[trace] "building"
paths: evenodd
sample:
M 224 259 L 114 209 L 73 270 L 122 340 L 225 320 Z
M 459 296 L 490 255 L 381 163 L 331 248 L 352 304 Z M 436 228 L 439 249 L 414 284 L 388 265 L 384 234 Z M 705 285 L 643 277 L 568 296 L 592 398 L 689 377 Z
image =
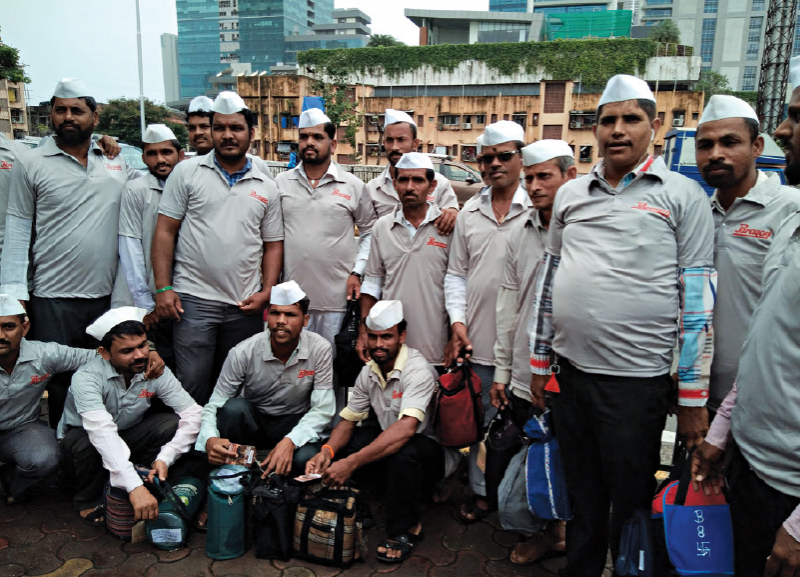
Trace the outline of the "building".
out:
M 420 28 L 420 45 L 459 44 L 469 44 L 493 42 L 514 42 L 539 41 L 542 36 L 544 16 L 540 14 L 517 12 L 496 12 L 432 10 L 411 9 L 407 8 L 404 15 Z
M 165 33 L 161 35 L 162 65 L 165 94 L 165 103 L 180 101 L 180 89 L 178 69 L 178 36 L 174 34 Z
M 0 79 L 0 129 L 4 134 L 11 139 L 17 139 L 29 135 L 29 128 L 26 111 L 24 89 L 24 84 L 20 82 L 12 82 L 4 79 Z
M 540 13 L 564 13 L 589 12 L 622 9 L 636 11 L 634 4 L 639 0 L 517 0 L 489 0 L 489 12 L 517 12 Z
M 334 9 L 332 13 L 332 22 L 314 25 L 312 34 L 286 36 L 284 39 L 286 60 L 283 65 L 297 64 L 297 52 L 314 49 L 357 48 L 366 46 L 372 33 L 370 28 L 371 18 L 361 10 L 352 8 Z

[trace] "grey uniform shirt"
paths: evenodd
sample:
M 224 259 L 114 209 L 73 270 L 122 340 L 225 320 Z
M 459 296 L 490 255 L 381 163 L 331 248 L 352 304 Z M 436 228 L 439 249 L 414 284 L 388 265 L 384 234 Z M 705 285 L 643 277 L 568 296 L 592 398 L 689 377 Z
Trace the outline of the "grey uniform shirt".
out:
M 556 196 L 548 235 L 547 252 L 561 258 L 553 286 L 553 324 L 555 329 L 554 350 L 584 372 L 642 377 L 665 375 L 670 369 L 677 333 L 680 304 L 678 282 L 678 268 L 711 267 L 713 262 L 713 223 L 708 206 L 708 197 L 698 183 L 668 170 L 660 157 L 644 164 L 630 183 L 621 190 L 612 188 L 601 176 L 601 164 L 595 165 L 590 174 L 564 184 Z
M 19 357 L 10 376 L 0 367 L 0 431 L 8 431 L 39 418 L 41 398 L 45 388 L 53 376 L 59 373 L 76 370 L 96 356 L 96 351 L 69 347 L 55 343 L 30 341 L 23 338 L 20 343 Z
M 9 215 L 33 221 L 35 234 L 32 247 L 34 276 L 33 295 L 44 298 L 99 298 L 112 294 L 118 263 L 118 229 L 120 202 L 123 188 L 129 179 L 137 178 L 140 174 L 128 166 L 121 155 L 112 160 L 104 157 L 101 149 L 93 142 L 88 153 L 87 167 L 58 147 L 54 139 L 49 139 L 44 145 L 28 152 L 19 158 L 13 170 L 8 210 Z M 25 278 L 15 280 L 14 284 L 25 285 Z
M 394 213 L 381 217 L 374 227 L 366 276 L 383 278 L 382 298 L 388 300 L 400 300 L 403 304 L 404 316 L 409 325 L 405 344 L 419 351 L 429 363 L 437 365 L 442 363 L 443 354 L 448 338 L 448 317 L 445 309 L 444 282 L 450 250 L 450 237 L 439 234 L 433 222 L 442 213 L 436 205 L 430 204 L 428 214 L 412 238 L 409 231 L 401 222 L 405 221 L 402 207 L 396 209 Z
M 784 219 L 800 209 L 800 193 L 797 189 L 781 185 L 779 175 L 775 172 L 770 176 L 760 171 L 758 181 L 745 197 L 736 199 L 726 213 L 714 194 L 710 202 L 715 223 L 715 243 L 714 264 L 719 279 L 714 318 L 715 347 L 711 367 L 709 405 L 717 409 L 735 382 L 742 347 L 752 314 L 761 294 L 764 259 L 779 226 Z
M 797 418 L 800 413 L 800 388 L 797 383 L 800 370 L 800 316 L 796 312 L 800 306 L 800 213 L 795 213 L 784 222 L 775 235 L 764 262 L 763 291 L 753 314 L 742 350 L 736 381 L 738 392 L 731 419 L 731 431 L 736 442 L 753 471 L 768 485 L 782 493 L 800 498 L 800 425 Z
M 149 173 L 147 175 L 128 183 L 123 192 L 120 212 L 119 235 L 137 239 L 141 241 L 144 254 L 145 266 L 150 291 L 154 295 L 156 290 L 154 280 L 151 255 L 153 238 L 157 221 L 159 206 L 163 190 L 156 177 Z
M 346 310 L 346 284 L 355 262 L 357 253 L 354 238 L 354 226 L 362 236 L 371 232 L 377 218 L 364 182 L 339 167 L 337 163 L 331 162 L 328 172 L 321 178 L 317 187 L 313 189 L 302 171 L 303 163 L 296 168 L 279 174 L 276 181 L 280 194 L 284 217 L 285 235 L 283 279 L 296 281 L 310 298 L 310 310 L 316 312 L 333 312 Z
M 29 150 L 26 146 L 9 139 L 0 131 L 0 255 L 2 255 L 2 247 L 5 234 L 5 223 L 8 206 L 11 182 L 11 170 L 18 157 L 24 154 Z
M 388 214 L 392 214 L 397 207 L 402 204 L 394 187 L 388 165 L 385 170 L 377 177 L 371 180 L 367 185 L 369 195 L 378 217 L 382 217 Z M 442 210 L 452 208 L 458 209 L 458 201 L 449 179 L 437 173 L 435 179 L 437 184 L 432 195 L 428 195 L 427 202 L 433 202 Z
M 173 285 L 175 291 L 200 298 L 234 305 L 260 290 L 264 243 L 282 241 L 284 237 L 283 220 L 280 201 L 275 183 L 258 170 L 256 165 L 231 187 L 214 162 L 214 151 L 204 156 L 179 163 L 168 178 L 159 207 L 159 214 L 182 221 L 175 250 Z
M 145 413 L 151 406 L 153 397 L 158 398 L 177 413 L 184 411 L 195 403 L 168 368 L 164 367 L 164 372 L 158 379 L 146 380 L 142 373 L 135 375 L 126 390 L 124 377 L 118 373 L 111 363 L 98 356 L 78 370 L 73 377 L 67 396 L 63 415 L 57 429 L 57 437 L 61 440 L 71 428 L 84 426 L 80 415 L 88 411 L 103 410 L 110 414 L 119 431 L 127 429 L 141 421 Z

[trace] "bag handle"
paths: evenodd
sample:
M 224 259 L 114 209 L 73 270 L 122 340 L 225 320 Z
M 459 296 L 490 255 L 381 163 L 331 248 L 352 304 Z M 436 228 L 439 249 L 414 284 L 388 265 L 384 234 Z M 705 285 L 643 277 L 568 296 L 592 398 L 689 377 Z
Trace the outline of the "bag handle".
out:
M 694 449 L 686 449 L 686 456 L 680 478 L 674 504 L 677 505 L 684 506 L 689 487 L 691 484 L 691 458 Z
M 166 481 L 159 481 L 158 477 L 154 477 L 154 485 L 162 495 L 175 509 L 179 515 L 187 524 L 190 528 L 192 525 L 192 518 L 187 508 L 174 491 L 173 487 Z

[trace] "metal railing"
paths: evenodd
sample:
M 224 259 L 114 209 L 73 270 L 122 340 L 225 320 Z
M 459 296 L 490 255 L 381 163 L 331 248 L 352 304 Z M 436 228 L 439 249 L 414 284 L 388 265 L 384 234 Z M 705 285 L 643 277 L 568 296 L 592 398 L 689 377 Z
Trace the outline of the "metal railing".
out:
M 364 165 L 357 165 L 339 164 L 343 169 L 353 174 L 365 182 L 368 182 L 381 174 L 386 166 Z M 288 162 L 266 161 L 274 177 L 288 169 Z

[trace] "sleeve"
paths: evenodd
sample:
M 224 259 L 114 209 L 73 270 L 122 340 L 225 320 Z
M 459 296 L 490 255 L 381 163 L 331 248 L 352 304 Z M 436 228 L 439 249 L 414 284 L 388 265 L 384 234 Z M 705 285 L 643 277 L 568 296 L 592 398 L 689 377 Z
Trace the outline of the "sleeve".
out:
M 9 214 L 6 218 L 6 224 L 5 235 L 2 253 L 2 266 L 0 266 L 0 289 L 3 293 L 8 294 L 19 300 L 25 301 L 29 300 L 27 276 L 28 277 L 29 258 L 33 220 L 19 217 Z
M 382 292 L 382 288 L 386 272 L 381 253 L 379 240 L 383 233 L 377 231 L 382 230 L 377 227 L 373 229 L 373 236 L 365 271 L 365 277 L 361 288 L 362 292 L 369 294 L 379 300 Z
M 184 162 L 177 165 L 170 176 L 167 180 L 159 205 L 159 213 L 176 220 L 183 220 L 188 210 L 189 196 L 189 189 L 187 185 L 187 179 L 183 173 L 187 171 L 185 167 L 188 163 Z
M 705 345 L 705 341 L 712 326 L 717 280 L 717 272 L 710 266 L 681 269 L 678 271 L 679 279 L 680 308 L 679 331 L 680 357 L 678 365 L 679 387 L 678 405 L 704 407 L 708 398 L 708 382 L 701 378 L 702 356 Z
M 136 472 L 133 464 L 130 460 L 130 451 L 128 446 L 121 438 L 111 415 L 104 408 L 81 412 L 82 424 L 87 433 L 90 442 L 101 456 L 104 468 L 109 472 L 110 482 L 112 486 L 124 489 L 129 493 L 144 483 Z
M 398 420 L 407 415 L 417 418 L 420 422 L 424 420 L 427 411 L 429 407 L 434 393 L 436 389 L 436 382 L 431 371 L 426 368 L 415 368 L 403 377 L 409 384 L 404 387 L 400 410 L 398 416 Z
M 498 293 L 496 308 L 496 327 L 497 335 L 494 347 L 494 382 L 507 385 L 511 379 L 513 356 L 514 323 L 516 315 L 518 292 L 501 286 Z
M 165 367 L 162 375 L 153 381 L 154 388 L 158 398 L 160 399 L 176 413 L 180 413 L 196 403 L 183 387 L 169 368 Z
M 555 199 L 548 231 L 546 245 L 546 251 L 554 256 L 561 257 L 561 252 L 563 230 L 565 225 L 560 207 L 563 203 L 564 191 L 565 186 L 562 186 L 557 193 Z
M 269 201 L 266 206 L 266 210 L 261 222 L 261 237 L 263 242 L 278 242 L 284 240 L 284 226 L 280 196 L 276 184 L 272 180 L 265 183 L 270 190 L 268 197 Z
M 235 347 L 229 351 L 212 394 L 207 404 L 203 407 L 200 431 L 195 446 L 196 450 L 204 452 L 207 440 L 212 437 L 219 437 L 219 431 L 217 425 L 217 411 L 231 398 L 235 397 L 242 386 L 246 375 L 244 354 Z
M 436 187 L 440 189 L 440 193 L 438 203 L 440 210 L 450 209 L 454 209 L 458 210 L 458 200 L 450 180 L 443 176 L 437 174 L 436 180 L 442 179 L 441 183 Z
M 361 292 L 372 296 L 377 300 L 381 299 L 384 281 L 384 277 L 372 276 L 366 273 L 361 288 Z
M 368 373 L 371 369 L 368 364 L 361 371 L 352 390 L 347 406 L 339 413 L 343 419 L 351 421 L 362 421 L 368 417 L 371 405 L 368 387 L 369 385 L 369 377 Z
M 366 267 L 371 247 L 372 237 L 371 231 L 365 233 L 359 232 L 360 237 L 356 260 L 353 267 L 353 271 L 359 274 L 363 274 Z
M 356 258 L 354 265 L 353 270 L 359 274 L 363 274 L 366 267 L 370 251 L 371 237 L 372 230 L 378 218 L 367 187 L 366 183 L 361 182 L 356 186 L 360 187 L 358 198 L 358 204 L 354 213 L 355 222 L 358 228 L 360 241 Z
M 126 174 L 129 181 L 137 179 L 143 176 L 142 172 L 136 169 L 129 164 L 120 156 L 125 166 Z
M 65 372 L 75 371 L 82 366 L 97 356 L 97 351 L 90 349 L 83 349 L 70 347 L 55 343 L 40 343 L 45 346 L 44 361 L 49 373 L 54 374 Z
M 155 309 L 155 303 L 151 294 L 147 277 L 145 259 L 141 239 L 132 237 L 119 235 L 119 250 L 120 262 L 128 288 L 136 306 L 150 312 Z
M 528 334 L 529 343 L 531 350 L 531 369 L 533 374 L 549 375 L 551 371 L 552 342 L 554 337 L 554 330 L 552 318 L 552 293 L 553 281 L 560 262 L 560 257 L 546 252 L 542 263 L 537 269 L 534 279 L 534 307 L 529 321 Z
M 708 443 L 722 450 L 725 450 L 730 435 L 732 411 L 735 405 L 738 394 L 737 384 L 734 382 L 732 389 L 725 398 L 720 406 L 718 411 L 712 422 L 709 430 L 705 438 Z
M 787 532 L 797 541 L 800 542 L 800 504 L 794 510 L 788 519 L 782 525 Z
M 311 396 L 311 406 L 309 412 L 305 414 L 286 437 L 290 439 L 297 448 L 301 447 L 310 442 L 318 440 L 325 427 L 331 420 L 335 414 L 336 406 L 335 394 L 332 388 L 322 390 L 313 390 Z
M 69 390 L 72 394 L 75 402 L 75 407 L 78 414 L 82 414 L 89 411 L 103 411 L 107 412 L 103 399 L 103 391 L 98 381 L 103 377 L 90 371 L 83 370 L 78 372 L 73 375 L 71 384 Z
M 155 460 L 161 460 L 170 468 L 178 458 L 189 451 L 197 439 L 200 428 L 202 408 L 197 404 L 193 402 L 189 407 L 180 412 L 176 412 L 179 417 L 179 421 L 177 430 L 172 440 L 163 446 Z
M 466 325 L 467 287 L 468 279 L 465 277 L 454 275 L 448 272 L 445 276 L 444 287 L 445 285 L 445 307 L 452 324 L 460 322 Z
M 136 194 L 128 185 L 123 191 L 120 208 L 119 225 L 119 235 L 138 239 L 143 239 L 143 224 L 141 200 L 141 196 Z
M 677 246 L 678 267 L 686 269 L 693 268 L 709 267 L 713 266 L 714 235 L 714 223 L 707 196 L 697 183 L 685 178 L 690 188 L 690 198 L 682 207 L 675 231 Z

